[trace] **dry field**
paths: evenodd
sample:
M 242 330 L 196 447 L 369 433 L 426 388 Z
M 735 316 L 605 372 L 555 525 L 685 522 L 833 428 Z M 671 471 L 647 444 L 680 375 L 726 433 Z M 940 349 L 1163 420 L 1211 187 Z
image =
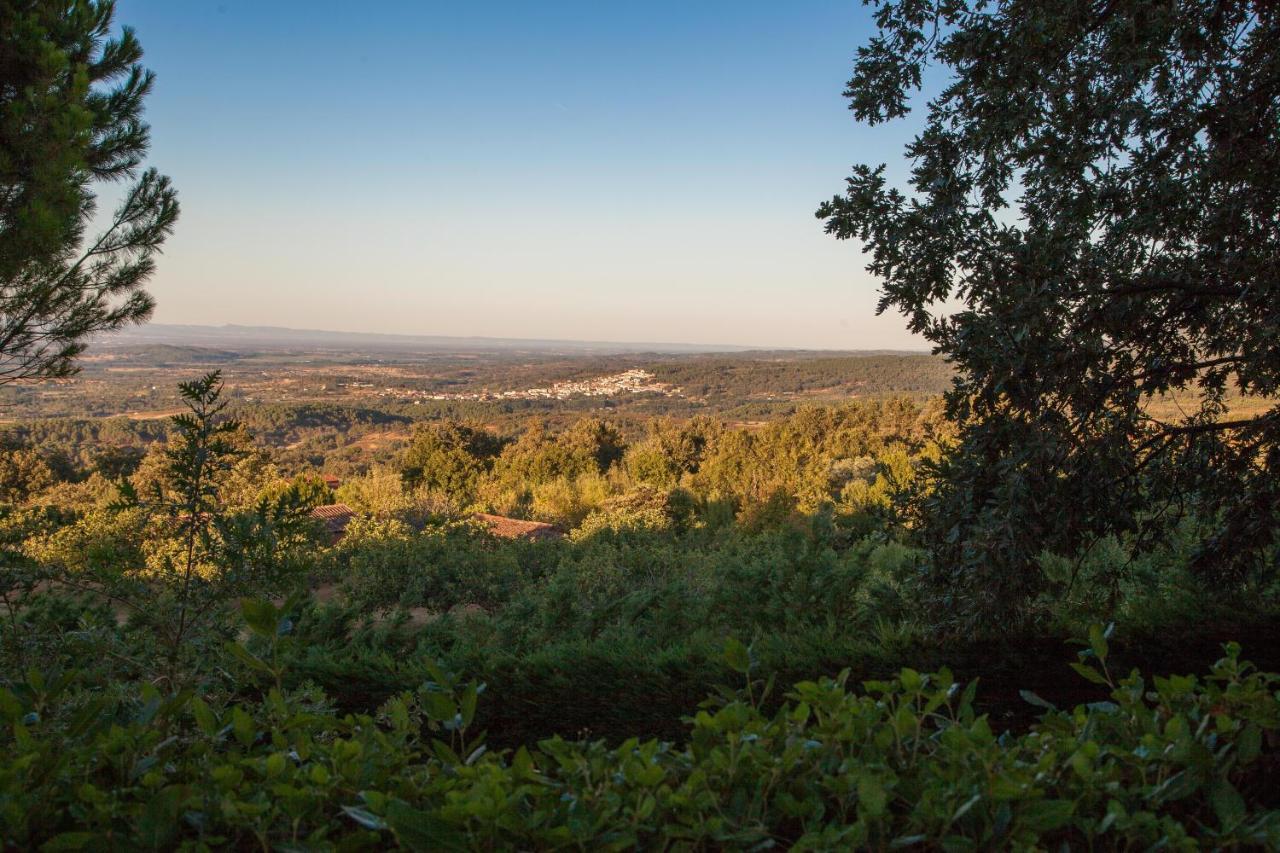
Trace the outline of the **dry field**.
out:
M 1188 392 L 1178 394 L 1170 394 L 1150 401 L 1145 408 L 1149 416 L 1166 423 L 1175 423 L 1186 419 L 1198 410 L 1200 403 L 1199 394 Z M 1232 394 L 1227 398 L 1227 411 L 1223 418 L 1233 420 L 1259 416 L 1276 406 L 1280 399 Z

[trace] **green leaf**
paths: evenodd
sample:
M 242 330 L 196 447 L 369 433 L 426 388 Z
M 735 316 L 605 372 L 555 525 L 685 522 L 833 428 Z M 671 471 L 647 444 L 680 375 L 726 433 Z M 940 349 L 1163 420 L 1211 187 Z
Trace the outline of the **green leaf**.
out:
M 23 714 L 23 707 L 21 703 L 13 693 L 6 688 L 0 688 L 0 714 L 10 721 L 19 719 Z
M 636 819 L 643 820 L 649 817 L 655 810 L 657 802 L 654 796 L 650 794 L 645 794 L 638 805 L 635 810 Z
M 98 836 L 93 832 L 75 831 L 71 832 L 65 832 L 55 836 L 41 846 L 41 850 L 52 851 L 82 850 L 88 848 L 98 840 Z
M 242 746 L 247 747 L 255 741 L 255 729 L 253 721 L 249 714 L 237 705 L 232 709 L 231 718 L 233 733 Z
M 196 722 L 202 733 L 210 737 L 217 733 L 218 727 L 216 716 L 206 703 L 199 698 L 194 698 L 191 704 L 193 714 Z
M 1097 830 L 1097 834 L 1104 834 L 1121 818 L 1127 816 L 1127 812 L 1123 805 L 1118 801 L 1113 799 L 1108 802 L 1106 815 L 1098 825 Z
M 464 763 L 461 758 L 446 744 L 442 741 L 438 739 L 432 741 L 432 747 L 438 758 L 445 764 L 451 766 L 460 766 Z
M 463 726 L 469 726 L 473 720 L 476 711 L 478 691 L 476 683 L 469 683 L 462 696 L 459 707 L 459 712 L 462 716 Z
M 429 658 L 422 658 L 421 663 L 431 677 L 440 687 L 448 689 L 452 686 L 452 682 L 447 675 L 435 661 Z
M 401 800 L 393 800 L 388 804 L 386 818 L 387 823 L 401 845 L 411 850 L 445 850 L 466 849 L 467 845 L 455 829 L 436 816 L 428 812 L 417 810 Z
M 1092 683 L 1103 685 L 1107 684 L 1106 678 L 1094 668 L 1085 664 L 1072 662 L 1068 665 L 1077 673 Z
M 1025 690 L 1019 690 L 1019 696 L 1026 702 L 1037 707 L 1056 712 L 1058 710 L 1056 706 L 1031 691 Z
M 189 689 L 184 689 L 163 702 L 160 706 L 158 712 L 158 716 L 163 719 L 174 717 L 186 707 L 193 697 L 193 692 Z
M 246 598 L 241 600 L 241 611 L 246 623 L 254 633 L 263 638 L 271 638 L 277 635 L 280 612 L 270 601 L 263 599 L 254 599 Z
M 388 828 L 388 824 L 384 819 L 361 807 L 349 806 L 342 806 L 341 810 L 350 818 L 366 828 L 379 831 Z
M 1247 765 L 1253 762 L 1260 755 L 1262 739 L 1261 731 L 1256 724 L 1248 723 L 1241 732 L 1237 740 L 1236 748 L 1239 761 L 1242 765 Z
M 268 674 L 272 673 L 271 667 L 265 662 L 250 652 L 239 643 L 231 641 L 228 641 L 224 646 L 229 653 L 243 663 L 251 668 Z
M 1241 795 L 1231 783 L 1225 779 L 1218 779 L 1211 783 L 1207 792 L 1209 801 L 1219 821 L 1221 829 L 1226 831 L 1238 825 L 1244 818 L 1247 811 L 1245 802 Z
M 151 798 L 138 821 L 136 839 L 144 849 L 164 849 L 171 848 L 178 825 L 178 817 L 183 796 L 182 788 L 170 787 L 159 792 Z
M 728 666 L 735 671 L 742 674 L 749 674 L 751 667 L 751 658 L 749 650 L 743 643 L 735 638 L 730 637 L 726 640 L 724 648 L 724 658 Z
M 972 708 L 977 692 L 979 679 L 975 678 L 967 684 L 961 696 L 960 702 L 957 707 L 957 713 L 962 719 L 972 713 Z
M 1018 818 L 1022 824 L 1039 833 L 1052 832 L 1066 825 L 1072 817 L 1075 806 L 1074 801 L 1062 799 L 1045 799 L 1033 801 L 1024 805 L 1019 809 Z
M 458 715 L 458 708 L 452 699 L 446 694 L 434 690 L 424 692 L 421 696 L 423 708 L 430 720 L 437 722 L 451 720 Z
M 1090 624 L 1089 633 L 1089 646 L 1094 655 L 1101 660 L 1105 660 L 1108 653 L 1108 648 L 1107 637 L 1109 630 L 1105 632 L 1103 626 L 1097 623 Z
M 885 814 L 888 797 L 886 790 L 878 777 L 870 774 L 863 774 L 858 779 L 857 787 L 860 807 L 867 817 L 879 817 Z
M 520 746 L 516 752 L 511 764 L 511 768 L 514 776 L 519 780 L 523 780 L 529 777 L 535 770 L 534 763 L 531 756 L 526 747 Z

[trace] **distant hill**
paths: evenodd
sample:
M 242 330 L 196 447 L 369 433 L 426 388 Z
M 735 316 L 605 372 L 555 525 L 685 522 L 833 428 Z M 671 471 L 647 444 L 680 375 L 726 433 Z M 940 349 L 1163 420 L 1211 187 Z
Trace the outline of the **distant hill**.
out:
M 93 344 L 95 349 L 130 348 L 151 345 L 191 346 L 241 350 L 308 349 L 481 352 L 524 352 L 604 355 L 609 354 L 648 353 L 673 354 L 742 352 L 752 348 L 738 345 L 708 345 L 673 343 L 582 341 L 362 333 L 291 329 L 281 327 L 228 325 L 216 326 L 153 324 L 126 329 L 98 339 Z

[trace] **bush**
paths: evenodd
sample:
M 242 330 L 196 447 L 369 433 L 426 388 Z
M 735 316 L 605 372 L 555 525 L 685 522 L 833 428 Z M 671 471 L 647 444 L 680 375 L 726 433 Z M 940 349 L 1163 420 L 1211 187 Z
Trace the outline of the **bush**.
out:
M 149 685 L 128 694 L 77 693 L 73 675 L 49 679 L 36 672 L 14 690 L 0 690 L 4 761 L 0 763 L 0 822 L 5 846 L 92 849 L 199 845 L 301 849 L 366 849 L 395 843 L 413 849 L 753 847 L 792 845 L 797 849 L 924 846 L 956 851 L 992 848 L 1270 846 L 1280 845 L 1280 813 L 1266 779 L 1277 770 L 1276 734 L 1280 727 L 1279 677 L 1254 671 L 1232 644 L 1207 677 L 1111 678 L 1104 632 L 1095 628 L 1077 671 L 1110 689 L 1110 701 L 1047 712 L 1027 734 L 997 736 L 986 717 L 974 713 L 975 682 L 963 687 L 945 670 L 927 676 L 910 669 L 852 692 L 842 678 L 798 683 L 775 712 L 762 711 L 767 686 L 751 678 L 751 650 L 731 640 L 725 662 L 747 677 L 746 688 L 706 701 L 688 721 L 687 746 L 632 739 L 617 746 L 555 738 L 507 753 L 487 752 L 470 731 L 482 690 L 432 666 L 428 683 L 389 701 L 374 715 L 336 716 L 316 691 L 270 689 L 260 701 L 216 706 L 187 694 L 163 698 Z M 237 657 L 266 672 L 285 624 L 271 605 L 257 608 L 252 628 L 267 649 L 258 656 L 239 645 Z
M 526 557 L 535 550 L 529 543 L 505 541 L 476 530 L 471 524 L 459 523 L 431 526 L 417 533 L 403 523 L 356 519 L 348 526 L 347 533 L 329 558 L 332 564 L 325 572 L 338 578 L 351 602 L 367 612 L 396 607 L 425 607 L 442 612 L 459 605 L 478 605 L 489 609 L 505 602 L 517 587 L 530 579 L 525 569 Z

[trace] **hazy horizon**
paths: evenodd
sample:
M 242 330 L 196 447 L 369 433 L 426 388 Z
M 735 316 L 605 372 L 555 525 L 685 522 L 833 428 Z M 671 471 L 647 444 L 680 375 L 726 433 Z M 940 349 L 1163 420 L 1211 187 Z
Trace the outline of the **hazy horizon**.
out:
M 597 341 L 643 341 L 823 349 L 924 349 L 897 315 L 874 317 L 877 294 L 858 246 L 827 237 L 812 214 L 819 202 L 840 190 L 853 162 L 889 160 L 890 177 L 903 174 L 898 151 L 911 128 L 857 126 L 841 95 L 855 49 L 869 31 L 869 10 L 844 2 L 660 4 L 623 8 L 574 3 L 453 5 L 391 2 L 357 15 L 340 3 L 172 3 L 120 0 L 117 21 L 135 27 L 158 83 L 146 109 L 154 141 L 148 162 L 174 178 L 184 211 L 152 282 L 157 323 L 270 326 L 374 333 Z
M 819 347 L 764 347 L 724 341 L 701 342 L 566 338 L 533 338 L 521 336 L 408 334 L 351 329 L 324 329 L 237 323 L 209 324 L 167 323 L 152 321 L 103 335 L 93 342 L 91 348 L 147 345 L 153 343 L 186 345 L 198 347 L 227 346 L 237 342 L 249 342 L 256 346 L 268 342 L 271 346 L 316 344 L 326 338 L 335 338 L 334 343 L 357 342 L 363 339 L 386 339 L 387 343 L 402 344 L 435 342 L 442 346 L 450 342 L 484 342 L 504 346 L 525 345 L 570 345 L 574 347 L 597 349 L 617 348 L 617 352 L 643 352 L 650 347 L 655 352 L 679 353 L 814 352 L 829 352 L 835 354 L 867 354 L 890 353 L 910 355 L 933 354 L 929 347 L 839 349 Z

